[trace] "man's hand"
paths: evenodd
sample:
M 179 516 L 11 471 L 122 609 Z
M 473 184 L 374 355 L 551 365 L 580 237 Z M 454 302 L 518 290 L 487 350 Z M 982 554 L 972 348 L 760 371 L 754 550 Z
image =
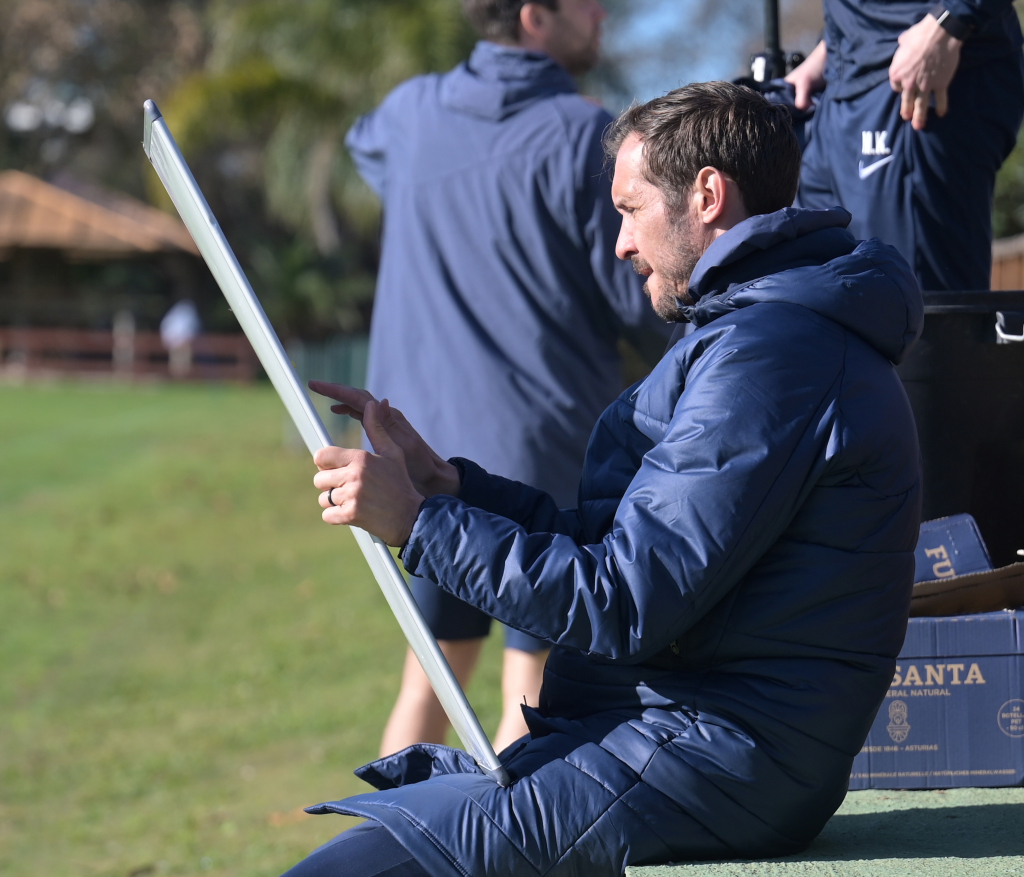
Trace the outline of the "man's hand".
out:
M 402 450 L 391 438 L 378 419 L 378 403 L 370 401 L 363 407 L 362 421 L 375 453 L 360 450 L 331 447 L 321 449 L 313 458 L 319 470 L 313 484 L 322 491 L 319 502 L 324 511 L 322 515 L 324 521 L 331 524 L 344 524 L 360 527 L 377 536 L 390 546 L 402 546 L 409 537 L 424 498 L 414 487 L 408 475 L 405 456 Z
M 392 408 L 385 398 L 376 409 L 377 421 L 391 441 L 402 450 L 409 477 L 416 491 L 424 497 L 442 494 L 457 496 L 460 488 L 460 482 L 457 469 L 439 456 L 421 437 L 398 409 Z M 331 407 L 333 413 L 349 416 L 363 423 L 365 430 L 364 412 L 368 404 L 376 404 L 374 397 L 365 390 L 318 381 L 309 381 L 310 389 L 340 403 Z M 373 448 L 378 446 L 366 428 Z
M 937 116 L 945 116 L 948 109 L 948 89 L 957 69 L 963 42 L 947 33 L 931 14 L 899 35 L 899 46 L 888 69 L 891 88 L 901 94 L 901 119 L 911 121 L 913 129 L 919 131 L 925 128 L 930 104 L 933 94 Z
M 823 39 L 801 64 L 785 77 L 785 81 L 794 85 L 795 91 L 795 106 L 801 110 L 807 110 L 811 108 L 813 95 L 823 90 L 825 86 L 824 72 L 826 60 L 826 46 Z

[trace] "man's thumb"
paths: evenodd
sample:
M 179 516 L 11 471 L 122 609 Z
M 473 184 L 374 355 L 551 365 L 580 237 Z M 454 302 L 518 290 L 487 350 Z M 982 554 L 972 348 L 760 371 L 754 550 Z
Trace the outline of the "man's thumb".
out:
M 380 422 L 379 415 L 379 402 L 367 402 L 363 412 L 362 425 L 375 453 L 382 456 L 394 456 L 395 452 L 400 450 Z

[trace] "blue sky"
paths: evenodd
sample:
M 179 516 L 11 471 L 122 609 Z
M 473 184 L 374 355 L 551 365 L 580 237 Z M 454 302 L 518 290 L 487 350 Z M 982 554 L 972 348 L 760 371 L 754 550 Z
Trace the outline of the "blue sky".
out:
M 750 16 L 741 18 L 723 16 L 701 35 L 687 31 L 694 14 L 704 5 L 700 0 L 628 0 L 633 10 L 625 30 L 605 33 L 609 51 L 626 53 L 632 58 L 628 66 L 634 97 L 645 100 L 691 81 L 735 78 L 745 72 L 747 54 L 752 38 L 759 43 L 763 27 L 763 1 L 749 0 Z M 672 52 L 674 43 L 682 44 L 679 53 Z

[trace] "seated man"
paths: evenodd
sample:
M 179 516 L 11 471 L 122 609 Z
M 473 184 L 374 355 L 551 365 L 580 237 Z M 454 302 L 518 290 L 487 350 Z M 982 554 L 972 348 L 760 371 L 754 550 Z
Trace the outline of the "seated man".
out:
M 530 733 L 500 754 L 514 783 L 501 789 L 459 751 L 421 744 L 362 768 L 359 774 L 381 791 L 311 808 L 371 819 L 317 851 L 289 874 L 612 877 L 631 864 L 789 854 L 807 846 L 845 797 L 850 768 L 890 683 L 905 632 L 919 522 L 918 447 L 913 417 L 894 367 L 920 332 L 923 308 L 914 274 L 892 247 L 850 236 L 846 211 L 792 209 L 801 158 L 786 112 L 748 90 L 721 82 L 688 86 L 627 111 L 608 132 L 607 148 L 615 158 L 613 197 L 623 219 L 616 252 L 645 276 L 654 309 L 667 320 L 689 320 L 697 329 L 671 349 L 647 379 L 627 391 L 603 413 L 590 440 L 576 510 L 561 511 L 540 491 L 488 474 L 468 460 L 437 458 L 399 413 L 359 390 L 316 385 L 341 403 L 334 410 L 360 417 L 376 453 L 329 447 L 316 456 L 324 521 L 361 526 L 401 549 L 404 566 L 503 622 L 552 644 L 538 710 L 525 710 Z

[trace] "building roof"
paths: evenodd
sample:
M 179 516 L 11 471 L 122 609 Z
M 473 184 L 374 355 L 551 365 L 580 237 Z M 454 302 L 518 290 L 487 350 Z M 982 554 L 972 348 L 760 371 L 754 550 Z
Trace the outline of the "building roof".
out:
M 22 248 L 43 248 L 63 251 L 69 258 L 89 261 L 164 252 L 185 252 L 198 255 L 198 251 L 190 235 L 180 220 L 127 196 L 82 186 L 74 193 L 17 170 L 0 171 L 0 259 L 7 257 L 12 250 Z

